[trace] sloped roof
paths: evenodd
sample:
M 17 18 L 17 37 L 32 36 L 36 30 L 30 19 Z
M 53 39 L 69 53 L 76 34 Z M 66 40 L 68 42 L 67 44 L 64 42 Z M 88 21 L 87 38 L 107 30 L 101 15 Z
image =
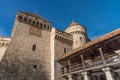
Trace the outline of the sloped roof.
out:
M 58 60 L 60 60 L 70 56 L 77 53 L 77 52 L 89 47 L 103 41 L 113 37 L 117 35 L 120 35 L 120 28 L 116 30 L 109 33 L 105 35 L 103 35 L 103 36 L 96 39 L 87 43 L 82 47 L 76 48 L 78 49 L 73 50 L 70 52 L 66 54 L 62 57 Z
M 72 22 L 68 27 L 68 28 L 76 25 L 80 25 L 81 27 L 86 28 L 84 26 L 74 21 L 72 21 Z
M 73 21 L 69 26 L 79 25 L 77 22 Z

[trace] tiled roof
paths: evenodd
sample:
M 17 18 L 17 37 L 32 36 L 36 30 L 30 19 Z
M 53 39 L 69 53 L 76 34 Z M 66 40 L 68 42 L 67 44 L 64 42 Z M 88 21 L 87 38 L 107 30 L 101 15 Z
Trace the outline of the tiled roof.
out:
M 73 21 L 69 26 L 79 25 L 77 22 Z
M 84 26 L 74 21 L 69 25 L 69 27 L 67 28 L 77 25 L 81 25 L 84 29 L 85 27 Z
M 108 39 L 113 37 L 119 34 L 120 34 L 120 29 L 118 29 L 116 30 L 111 32 L 105 35 L 103 35 L 103 36 L 96 39 L 87 43 L 82 47 L 76 48 L 78 49 L 73 50 L 70 52 L 66 54 L 62 57 L 58 60 L 60 60 L 70 56 L 74 54 L 76 54 L 76 52 L 80 51 L 91 46 L 101 42 Z

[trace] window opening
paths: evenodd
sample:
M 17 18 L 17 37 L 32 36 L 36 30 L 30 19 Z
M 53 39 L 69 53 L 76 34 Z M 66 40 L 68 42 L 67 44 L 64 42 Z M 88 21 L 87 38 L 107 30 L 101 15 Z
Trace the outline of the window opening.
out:
M 64 49 L 64 53 L 67 53 L 67 49 L 65 47 Z
M 32 50 L 35 51 L 36 50 L 36 46 L 35 43 L 32 47 Z

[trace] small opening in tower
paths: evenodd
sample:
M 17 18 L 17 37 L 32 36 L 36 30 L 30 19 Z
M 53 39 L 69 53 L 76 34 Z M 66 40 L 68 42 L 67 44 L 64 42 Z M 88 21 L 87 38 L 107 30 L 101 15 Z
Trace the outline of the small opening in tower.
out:
M 62 74 L 64 74 L 64 67 L 61 68 Z
M 67 53 L 67 49 L 65 47 L 64 49 L 64 53 Z
M 37 45 L 33 44 L 32 49 L 32 51 L 35 51 L 36 50 L 36 46 Z
M 82 37 L 80 37 L 81 43 L 82 41 Z

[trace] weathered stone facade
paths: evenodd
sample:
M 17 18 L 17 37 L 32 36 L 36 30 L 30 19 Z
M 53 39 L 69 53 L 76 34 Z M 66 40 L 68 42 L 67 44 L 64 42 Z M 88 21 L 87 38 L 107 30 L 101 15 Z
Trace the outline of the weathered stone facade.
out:
M 18 12 L 18 13 L 15 20 L 13 29 L 11 37 L 11 41 L 8 47 L 4 51 L 1 55 L 0 70 L 0 80 L 64 80 L 64 78 L 60 75 L 62 75 L 61 68 L 62 70 L 62 65 L 57 62 L 57 60 L 70 51 L 83 45 L 88 42 L 88 40 L 86 30 L 84 27 L 78 24 L 73 24 L 74 22 L 67 28 L 65 32 L 60 31 L 52 27 L 50 22 L 35 14 L 28 13 L 24 12 Z M 0 48 L 0 49 L 4 50 L 1 48 Z
M 2 58 L 0 65 L 0 80 L 50 80 L 50 72 L 51 74 L 50 67 L 51 64 L 50 60 L 51 56 L 50 51 L 50 27 L 49 29 L 43 28 L 44 29 L 39 29 L 37 26 L 35 27 L 34 21 L 36 21 L 36 19 L 31 19 L 34 20 L 31 24 L 31 26 L 29 22 L 26 21 L 30 20 L 26 14 L 22 13 L 18 13 L 17 17 L 16 18 L 13 30 L 13 32 L 10 45 L 8 47 L 3 57 Z M 23 21 L 19 19 L 21 18 L 19 17 L 23 17 L 24 15 Z

